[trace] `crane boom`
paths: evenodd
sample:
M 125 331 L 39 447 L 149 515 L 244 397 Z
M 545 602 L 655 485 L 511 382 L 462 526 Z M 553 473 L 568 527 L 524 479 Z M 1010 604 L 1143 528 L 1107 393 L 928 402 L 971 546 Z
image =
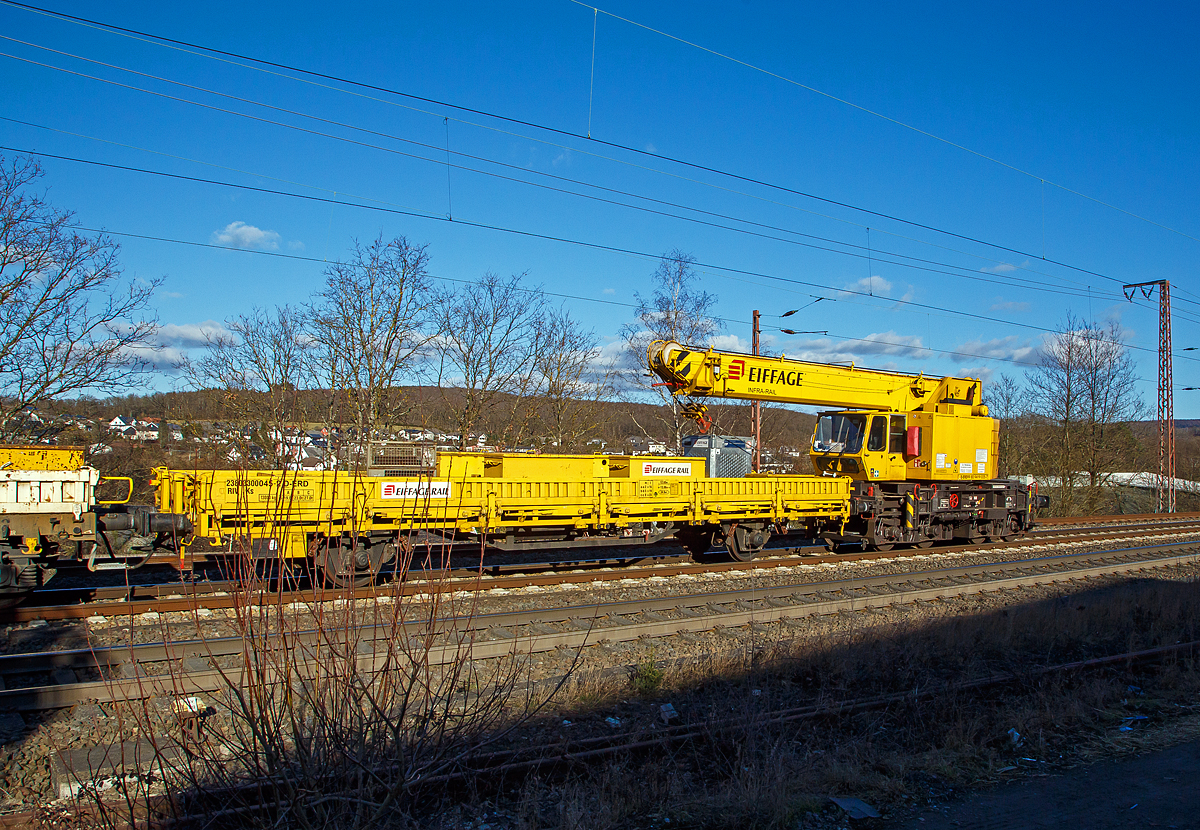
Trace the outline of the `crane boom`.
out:
M 945 377 L 941 378 L 788 359 L 784 356 L 768 357 L 689 347 L 676 342 L 659 340 L 650 345 L 648 354 L 649 366 L 677 395 L 704 396 L 890 412 L 932 411 L 938 404 L 975 407 L 980 401 L 980 383 L 977 379 Z
M 809 454 L 816 472 L 825 475 L 848 475 L 860 481 L 984 481 L 995 477 L 997 470 L 998 425 L 981 402 L 981 381 L 972 378 L 936 377 L 745 354 L 693 347 L 659 339 L 648 348 L 648 365 L 677 396 L 687 396 L 683 409 L 705 432 L 710 424 L 705 405 L 693 399 L 709 397 L 812 405 L 837 409 L 819 416 Z

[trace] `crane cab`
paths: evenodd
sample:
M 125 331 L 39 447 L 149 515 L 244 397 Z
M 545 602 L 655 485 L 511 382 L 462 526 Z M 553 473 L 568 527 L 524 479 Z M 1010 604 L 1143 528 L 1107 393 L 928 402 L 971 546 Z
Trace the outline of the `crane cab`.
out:
M 809 456 L 816 472 L 824 476 L 845 475 L 859 481 L 910 481 L 919 482 L 989 480 L 997 475 L 998 421 L 986 416 L 986 407 L 964 407 L 969 413 L 916 411 L 904 413 L 853 410 L 821 413 L 815 427 Z

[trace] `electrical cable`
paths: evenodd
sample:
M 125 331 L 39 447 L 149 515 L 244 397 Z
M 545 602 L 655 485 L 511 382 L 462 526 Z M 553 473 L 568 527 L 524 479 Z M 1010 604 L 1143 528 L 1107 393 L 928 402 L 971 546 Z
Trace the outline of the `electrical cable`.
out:
M 72 226 L 82 231 L 143 240 L 279 258 L 330 266 L 330 261 L 321 258 L 289 253 L 242 248 L 150 235 L 93 228 L 82 226 Z M 1010 358 L 935 348 L 909 343 L 898 343 L 872 338 L 861 338 L 823 332 L 831 340 L 861 343 L 904 350 L 925 352 L 953 357 L 963 357 L 1028 366 L 1037 366 L 1038 364 Z M 640 308 L 637 304 L 599 298 L 548 291 L 543 288 L 531 288 L 517 287 L 520 291 L 541 294 L 552 297 L 633 309 Z M 476 285 L 478 281 L 433 274 L 429 274 L 430 279 L 467 285 Z M 727 324 L 745 325 L 745 320 L 715 316 L 711 318 Z M 782 328 L 767 329 L 783 332 Z M 818 298 L 825 301 L 831 298 Z
M 774 72 L 632 20 L 598 8 L 581 0 L 569 0 L 575 4 L 591 9 L 595 12 L 603 11 L 608 16 L 633 26 L 638 27 L 761 73 L 850 107 L 978 157 L 1040 182 L 1051 186 L 1196 242 L 1200 242 L 1199 238 L 1110 203 L 1060 184 L 969 147 L 931 132 Z
M 562 188 L 558 188 L 464 165 L 449 164 L 443 160 L 397 150 L 287 123 L 248 114 L 99 77 L 22 57 L 0 52 L 0 56 L 130 90 L 267 124 L 429 163 L 475 173 L 515 183 L 608 204 L 767 239 L 835 253 L 846 253 L 804 243 L 794 240 L 706 221 L 694 217 L 682 216 Z M 528 169 L 472 154 L 453 151 L 426 143 L 253 100 L 157 76 L 27 43 L 52 52 L 143 77 L 290 115 L 311 120 L 409 144 L 440 154 L 459 156 L 528 174 L 533 174 L 650 202 L 768 229 L 805 238 L 817 240 L 858 250 L 868 250 L 867 259 L 872 259 L 869 249 L 861 245 L 756 222 L 598 185 L 584 181 Z M 1041 283 L 1022 277 L 1010 277 L 1004 280 L 985 277 L 965 267 L 890 251 L 876 250 L 877 253 L 946 268 L 959 269 L 962 273 L 932 270 L 936 273 L 1005 286 L 1015 283 L 1030 290 L 1082 297 L 1087 295 L 1083 289 L 1050 288 Z M 1 116 L 5 120 L 58 132 L 66 132 Z M 1069 282 L 1075 282 L 1059 276 L 1022 268 L 1021 270 Z M 906 263 L 884 260 L 889 264 L 926 271 L 931 269 L 913 267 Z M 966 252 L 958 252 L 982 259 L 988 258 Z M 15 40 L 1 34 L 0 39 Z M 202 164 L 208 163 L 190 160 Z
M 202 56 L 241 65 L 225 59 L 233 58 L 261 65 L 247 68 L 265 72 L 264 66 L 434 105 L 448 108 L 605 146 L 780 191 L 956 238 L 1033 259 L 1037 259 L 1080 273 L 1116 282 L 1122 281 L 1104 274 L 1032 254 L 1010 247 L 831 199 L 784 186 L 653 152 L 487 111 L 455 104 L 338 76 L 267 60 L 51 10 L 11 0 L 0 0 L 3 4 L 97 29 L 183 51 L 198 50 Z M 270 72 L 303 83 L 313 83 L 306 79 Z M 498 129 L 487 125 L 473 124 L 484 129 Z M 626 160 L 610 159 L 616 163 L 631 164 Z M 591 155 L 597 155 L 577 148 L 567 148 Z M 545 141 L 527 136 L 521 137 L 534 141 Z M 664 175 L 676 175 L 664 171 L 654 170 Z M 347 90 L 337 90 L 347 94 L 355 94 Z
M 481 229 L 638 257 L 653 261 L 662 257 L 651 253 L 502 226 L 460 219 L 454 220 L 434 214 L 370 205 L 308 194 L 300 194 L 260 187 L 189 176 L 29 150 L 0 145 L 0 150 L 55 159 L 203 184 L 214 185 L 329 204 L 333 204 Z M 838 289 L 798 279 L 697 261 L 695 265 L 724 273 L 729 273 L 865 297 L 870 296 L 866 293 L 847 288 Z M 907 306 L 1047 333 L 1056 333 L 1053 329 L 903 299 L 889 300 L 890 304 Z M 1157 353 L 1157 349 L 1132 345 L 1128 345 L 1131 350 Z M 1200 362 L 1200 358 L 1180 356 L 1179 359 Z

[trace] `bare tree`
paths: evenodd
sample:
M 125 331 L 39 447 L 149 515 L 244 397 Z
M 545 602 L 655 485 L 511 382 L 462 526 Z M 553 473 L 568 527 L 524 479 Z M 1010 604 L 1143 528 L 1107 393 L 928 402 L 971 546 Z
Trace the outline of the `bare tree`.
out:
M 206 335 L 207 349 L 202 358 L 184 363 L 183 368 L 197 389 L 213 389 L 223 397 L 223 412 L 230 414 L 242 431 L 233 440 L 242 461 L 255 460 L 257 447 L 266 455 L 261 460 L 273 469 L 281 468 L 294 458 L 297 447 L 288 432 L 301 418 L 299 393 L 312 385 L 311 357 L 312 341 L 305 331 L 303 314 L 284 305 L 272 311 L 255 308 L 247 315 L 240 315 L 225 321 L 226 330 Z
M 419 358 L 437 330 L 431 323 L 436 301 L 427 276 L 427 245 L 414 245 L 401 235 L 386 243 L 381 235 L 365 246 L 356 242 L 348 261 L 334 263 L 327 268 L 325 286 L 316 295 L 309 309 L 309 330 L 325 376 L 323 381 L 330 389 L 344 392 L 361 441 L 369 441 L 376 429 L 392 426 L 406 411 L 397 388 L 401 381 L 416 370 Z
M 157 348 L 151 341 L 158 327 L 147 306 L 158 281 L 125 281 L 118 260 L 119 244 L 103 234 L 88 236 L 76 230 L 73 213 L 56 209 L 40 194 L 28 190 L 44 173 L 36 160 L 27 158 L 7 161 L 0 157 L 0 421 L 6 424 L 15 412 L 65 394 L 92 389 L 111 391 L 136 386 L 139 373 L 152 367 L 148 357 Z
M 1000 436 L 998 456 L 998 470 L 1001 477 L 1022 472 L 1028 454 L 1030 421 L 1027 404 L 1027 396 L 1017 379 L 1003 373 L 999 378 L 986 385 L 984 399 L 989 408 L 989 414 L 1000 421 Z
M 1112 473 L 1136 460 L 1136 443 L 1128 424 L 1144 416 L 1145 407 L 1136 390 L 1136 368 L 1126 346 L 1122 329 L 1115 321 L 1105 326 L 1080 320 L 1069 313 L 1057 332 L 1048 338 L 1040 349 L 1039 364 L 1028 377 L 1032 407 L 1056 427 L 1049 462 L 1060 483 L 1059 510 L 1067 515 L 1080 508 L 1094 513 Z M 1084 490 L 1081 506 L 1076 490 L 1081 478 Z
M 661 424 L 669 430 L 673 448 L 680 452 L 685 418 L 671 393 L 648 378 L 647 348 L 653 340 L 673 340 L 687 345 L 707 346 L 722 324 L 711 313 L 717 301 L 717 296 L 698 288 L 700 278 L 694 268 L 696 260 L 693 256 L 678 249 L 674 249 L 662 256 L 652 279 L 654 290 L 648 298 L 635 291 L 636 308 L 634 321 L 623 326 L 621 333 L 626 342 L 628 362 L 632 368 L 625 374 L 629 385 L 635 389 L 652 391 L 664 405 Z M 649 432 L 639 424 L 649 438 Z
M 542 381 L 546 425 L 555 446 L 561 452 L 568 448 L 578 448 L 589 437 L 598 431 L 602 420 L 601 405 L 612 397 L 614 367 L 598 365 L 600 354 L 599 341 L 593 329 L 585 330 L 564 307 L 550 312 L 545 324 L 547 332 L 545 344 L 537 361 L 537 369 Z
M 496 444 L 509 447 L 523 438 L 534 412 L 527 399 L 538 392 L 542 380 L 537 370 L 540 356 L 547 345 L 546 304 L 541 289 L 522 286 L 523 274 L 505 280 L 489 272 L 482 279 L 454 292 L 443 292 L 438 303 L 439 357 L 438 386 L 460 389 L 461 404 L 452 408 L 455 427 L 460 434 L 459 445 L 465 449 L 471 432 L 490 419 L 499 433 L 493 436 Z

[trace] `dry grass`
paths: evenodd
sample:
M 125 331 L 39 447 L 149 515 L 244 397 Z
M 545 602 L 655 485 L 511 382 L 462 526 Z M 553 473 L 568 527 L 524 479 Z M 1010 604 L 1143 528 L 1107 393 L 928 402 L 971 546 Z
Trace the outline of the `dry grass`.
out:
M 670 701 L 691 721 L 708 725 L 700 739 L 658 750 L 629 753 L 594 767 L 569 769 L 525 783 L 517 810 L 510 795 L 491 802 L 514 811 L 522 828 L 626 827 L 785 828 L 818 816 L 828 795 L 855 795 L 889 811 L 1018 774 L 1021 770 L 1040 771 L 1171 741 L 1173 731 L 1188 736 L 1200 731 L 1194 700 L 1200 687 L 1194 656 L 1182 654 L 1151 664 L 1042 675 L 1031 673 L 1038 667 L 1200 639 L 1200 595 L 1194 582 L 1143 580 L 999 610 L 923 623 L 881 621 L 844 626 L 840 633 L 760 642 L 733 654 L 668 669 L 657 702 Z M 934 691 L 896 704 L 829 717 L 770 724 L 769 711 L 922 690 Z M 999 673 L 1014 673 L 1017 679 L 978 690 L 935 691 Z M 613 704 L 618 711 L 636 711 L 637 703 Z
M 84 791 L 80 798 L 104 827 L 125 826 L 130 816 L 150 814 L 150 827 L 200 824 L 207 827 L 367 828 L 401 826 L 426 796 L 425 782 L 452 776 L 472 758 L 493 749 L 539 709 L 547 696 L 529 694 L 528 661 L 519 655 L 485 661 L 471 660 L 476 595 L 437 589 L 418 599 L 392 595 L 385 586 L 375 598 L 357 599 L 349 588 L 306 604 L 263 603 L 258 598 L 293 587 L 284 581 L 271 587 L 245 562 L 231 620 L 243 647 L 234 659 L 209 655 L 224 676 L 220 691 L 194 696 L 188 692 L 186 666 L 175 662 L 165 674 L 146 679 L 164 693 L 116 707 L 122 735 L 143 737 L 155 745 L 159 759 L 149 775 L 126 779 L 109 792 Z M 437 554 L 411 548 L 395 568 L 405 571 L 413 557 Z M 172 642 L 165 619 L 161 626 L 164 642 Z M 195 628 L 204 632 L 203 619 L 194 617 Z M 199 697 L 201 712 L 187 705 Z
M 316 645 L 298 638 L 296 614 L 248 603 L 239 619 L 247 644 L 240 664 L 251 669 L 249 685 L 230 684 L 200 742 L 188 744 L 187 764 L 168 789 L 175 816 L 204 810 L 211 826 L 448 828 L 473 825 L 486 812 L 491 826 L 539 830 L 554 828 L 786 828 L 820 824 L 827 795 L 854 795 L 890 811 L 1030 770 L 1042 770 L 1169 741 L 1173 729 L 1200 727 L 1195 656 L 1185 652 L 1153 663 L 1038 675 L 1036 668 L 1200 639 L 1200 592 L 1195 581 L 1146 580 L 1077 591 L 1054 599 L 962 614 L 962 607 L 829 618 L 804 628 L 777 624 L 723 652 L 688 662 L 655 662 L 653 650 L 629 671 L 577 676 L 553 714 L 537 715 L 547 693 L 531 694 L 523 660 L 471 662 L 465 638 L 459 658 L 441 667 L 421 658 L 460 635 L 437 632 L 436 619 L 473 611 L 468 599 L 462 607 L 424 603 L 334 602 L 303 610 L 319 623 Z M 615 754 L 586 764 L 548 766 L 509 777 L 459 775 L 479 752 L 559 743 L 605 731 L 604 716 L 620 717 L 623 728 L 651 732 L 657 706 L 670 701 L 701 734 L 695 739 Z M 838 714 L 779 722 L 771 713 L 901 693 L 903 701 Z M 183 721 L 153 703 L 129 711 L 143 734 L 181 734 Z M 149 802 L 164 786 L 142 782 L 126 789 L 124 810 Z M 366 620 L 389 632 L 370 657 L 354 626 Z M 970 691 L 963 683 L 1007 673 L 1015 679 Z M 292 634 L 283 647 L 263 636 L 267 630 Z M 413 636 L 412 624 L 425 621 L 424 635 Z

